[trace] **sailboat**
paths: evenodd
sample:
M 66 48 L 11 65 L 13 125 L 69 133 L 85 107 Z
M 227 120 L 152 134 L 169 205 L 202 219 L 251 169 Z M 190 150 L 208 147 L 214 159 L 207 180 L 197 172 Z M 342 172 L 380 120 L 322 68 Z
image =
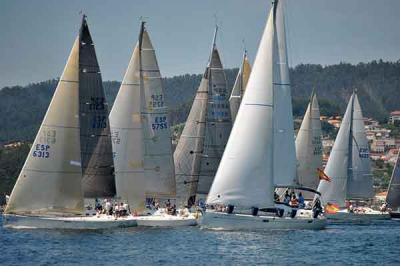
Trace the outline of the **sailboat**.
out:
M 234 122 L 238 111 L 240 106 L 240 104 L 246 88 L 251 71 L 251 67 L 248 58 L 247 53 L 246 49 L 243 55 L 242 64 L 238 72 L 234 85 L 232 89 L 231 95 L 229 99 L 230 108 L 232 121 Z
M 398 154 L 398 156 L 392 174 L 391 180 L 390 181 L 386 199 L 386 202 L 388 206 L 391 210 L 390 209 L 390 214 L 392 218 L 400 218 L 400 158 Z
M 117 198 L 129 203 L 132 212 L 139 214 L 136 218 L 138 225 L 149 226 L 168 226 L 191 225 L 197 224 L 196 219 L 191 215 L 169 215 L 165 212 L 160 211 L 148 214 L 145 204 L 147 199 L 153 201 L 161 201 L 174 200 L 176 196 L 176 191 L 170 127 L 162 80 L 154 49 L 144 22 L 142 22 L 138 40 L 122 83 L 110 114 L 110 118 L 115 165 L 115 173 Z
M 321 137 L 322 133 L 321 129 L 320 114 L 317 97 L 314 91 L 313 91 L 301 125 L 295 142 L 296 150 L 296 156 L 298 164 L 297 167 L 297 181 L 300 187 L 314 190 L 318 189 L 319 179 L 317 170 L 322 168 L 322 144 Z M 302 191 L 304 198 L 310 200 L 314 199 L 315 193 L 307 191 Z
M 97 60 L 93 43 L 85 15 L 83 17 L 79 35 L 75 41 L 67 62 L 43 121 L 14 187 L 5 211 L 4 225 L 10 227 L 78 229 L 99 229 L 116 227 L 135 226 L 137 222 L 131 217 L 116 220 L 111 216 L 85 216 L 84 203 L 84 197 L 112 197 L 115 193 L 110 131 L 107 115 L 108 105 L 104 95 L 100 71 Z
M 366 206 L 353 207 L 353 204 L 365 205 L 374 197 L 373 184 L 373 179 L 371 173 L 368 142 L 366 136 L 364 122 L 361 107 L 355 90 L 349 101 L 338 133 L 324 172 L 330 177 L 331 181 L 321 180 L 318 189 L 322 195 L 321 199 L 325 207 L 325 211 L 327 218 L 338 222 L 361 222 L 379 219 L 386 219 L 390 218 L 389 214 L 374 210 Z
M 177 191 L 177 202 L 178 206 L 191 206 L 198 202 L 204 202 L 211 186 L 231 130 L 232 123 L 228 98 L 227 84 L 225 75 L 216 43 L 218 27 L 216 27 L 214 35 L 210 57 L 205 71 L 196 94 L 188 117 L 176 148 L 174 156 Z
M 281 216 L 274 202 L 274 191 L 277 184 L 292 184 L 295 177 L 296 162 L 294 144 L 293 123 L 290 129 L 286 122 L 294 119 L 284 103 L 290 99 L 285 99 L 284 95 L 290 95 L 290 88 L 284 26 L 283 9 L 281 1 L 274 1 L 270 12 L 244 96 L 223 156 L 209 194 L 207 200 L 208 207 L 201 220 L 201 226 L 210 229 L 235 230 L 299 229 L 324 229 L 327 220 L 316 212 L 311 216 L 296 215 L 289 216 Z M 286 159 L 282 161 L 276 161 L 281 159 L 282 154 L 286 154 Z M 277 152 L 277 148 L 283 151 Z

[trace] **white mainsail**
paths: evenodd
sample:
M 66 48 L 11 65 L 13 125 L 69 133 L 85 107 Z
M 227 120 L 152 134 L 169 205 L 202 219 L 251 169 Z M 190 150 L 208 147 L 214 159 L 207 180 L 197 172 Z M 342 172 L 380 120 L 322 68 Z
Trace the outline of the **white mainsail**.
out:
M 274 84 L 280 71 L 276 71 L 275 63 L 279 57 L 276 47 L 274 8 L 272 8 L 258 50 L 246 90 L 222 159 L 207 199 L 207 204 L 230 204 L 242 207 L 274 207 L 273 195 L 274 191 L 273 161 L 274 129 Z
M 82 176 L 80 146 L 79 109 L 79 37 L 74 44 L 66 65 L 40 128 L 13 190 L 5 212 L 19 214 L 48 214 L 52 213 L 73 214 L 81 214 L 83 210 Z
M 172 154 L 172 146 L 171 133 L 168 114 L 168 109 L 166 105 L 163 84 L 154 49 L 150 40 L 147 30 L 143 28 L 142 38 L 139 42 L 140 46 L 140 58 L 141 90 L 144 95 L 144 102 L 142 102 L 142 112 L 144 135 L 144 165 L 146 181 L 146 196 L 150 198 L 175 198 L 176 192 L 174 165 Z
M 295 142 L 296 144 L 296 155 L 298 163 L 297 172 L 298 181 L 300 186 L 315 189 L 318 187 L 319 181 L 317 170 L 318 168 L 322 169 L 322 145 L 321 136 L 322 136 L 319 107 L 317 98 L 315 93 L 313 92 L 311 96 L 310 101 L 305 114 Z M 305 198 L 313 198 L 314 196 L 309 195 Z
M 180 139 L 174 154 L 175 168 L 176 175 L 178 195 L 180 205 L 193 204 L 196 197 L 201 198 L 208 194 L 229 136 L 232 124 L 229 107 L 225 74 L 223 68 L 217 47 L 215 41 L 218 27 L 216 28 L 209 62 L 203 78 L 200 85 L 191 111 L 183 131 L 183 137 Z M 198 124 L 204 122 L 204 126 Z M 203 101 L 205 96 L 206 102 Z
M 286 42 L 285 21 L 283 7 L 283 3 L 275 4 L 276 10 L 276 17 L 274 22 L 278 57 L 274 62 L 274 71 L 278 72 L 273 84 L 274 84 L 274 144 L 279 145 L 279 148 L 273 150 L 274 165 L 273 167 L 274 173 L 273 173 L 275 185 L 280 186 L 291 186 L 297 184 L 296 167 L 296 157 L 293 121 L 291 90 Z
M 242 64 L 238 72 L 231 94 L 229 101 L 232 120 L 234 122 L 236 118 L 237 113 L 239 109 L 241 101 L 245 91 L 251 71 L 251 67 L 247 56 L 247 51 L 245 51 L 243 57 Z
M 322 200 L 324 204 L 329 203 L 333 203 L 337 204 L 341 207 L 345 207 L 345 203 L 346 199 L 368 199 L 373 197 L 372 177 L 370 173 L 369 151 L 368 144 L 365 133 L 364 124 L 360 107 L 356 93 L 354 92 L 351 97 L 344 116 L 330 156 L 325 169 L 325 173 L 332 179 L 331 183 L 321 179 L 318 189 L 322 194 Z
M 373 187 L 373 179 L 371 171 L 369 151 L 369 146 L 365 130 L 364 120 L 358 98 L 356 93 L 354 93 L 353 107 L 352 126 L 350 140 L 352 145 L 351 152 L 351 168 L 349 169 L 349 173 L 347 185 L 347 199 L 368 199 L 373 198 L 374 194 Z
M 115 168 L 117 195 L 128 202 L 136 210 L 144 208 L 145 197 L 156 198 L 175 198 L 175 181 L 171 142 L 170 128 L 161 77 L 154 50 L 147 31 L 142 23 L 138 44 L 136 46 L 110 115 L 110 119 L 113 137 L 113 147 L 115 155 Z

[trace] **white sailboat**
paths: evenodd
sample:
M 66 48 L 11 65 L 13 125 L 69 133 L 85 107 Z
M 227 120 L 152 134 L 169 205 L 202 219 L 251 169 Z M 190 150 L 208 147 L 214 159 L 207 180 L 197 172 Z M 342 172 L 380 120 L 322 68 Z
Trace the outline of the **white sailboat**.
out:
M 222 159 L 207 199 L 208 208 L 204 214 L 201 221 L 202 227 L 212 229 L 235 230 L 299 229 L 323 229 L 326 224 L 326 219 L 316 213 L 315 218 L 298 210 L 294 218 L 278 215 L 274 200 L 275 184 L 284 185 L 291 184 L 295 181 L 296 173 L 296 163 L 294 145 L 293 123 L 289 125 L 293 118 L 291 112 L 286 109 L 291 100 L 287 61 L 282 1 L 274 1 L 266 25 L 246 90 Z M 289 99 L 284 98 L 289 95 Z
M 390 214 L 392 218 L 400 218 L 400 157 L 400 153 L 399 153 L 397 158 L 396 163 L 393 169 L 392 176 L 390 181 L 386 199 L 387 204 L 390 209 Z
M 313 92 L 305 114 L 295 142 L 296 148 L 296 156 L 298 164 L 297 167 L 297 181 L 300 187 L 309 188 L 315 190 L 318 188 L 319 181 L 318 170 L 322 168 L 322 146 L 321 135 L 322 137 L 319 107 L 317 97 L 313 90 Z M 305 191 L 303 191 L 304 198 L 310 200 L 314 199 L 315 194 Z
M 189 115 L 174 154 L 175 169 L 177 188 L 177 198 L 178 206 L 191 206 L 198 202 L 204 201 L 208 193 L 211 186 L 231 130 L 232 123 L 228 98 L 226 78 L 216 44 L 216 38 L 219 27 L 216 27 L 213 40 L 211 52 L 208 64 L 198 89 Z
M 129 203 L 132 211 L 139 214 L 136 218 L 138 225 L 149 226 L 169 226 L 192 225 L 197 224 L 193 215 L 186 213 L 182 215 L 170 215 L 161 210 L 148 216 L 145 206 L 146 198 L 159 201 L 174 200 L 176 196 L 176 190 L 172 152 L 171 134 L 168 116 L 168 109 L 165 102 L 164 89 L 154 49 L 144 23 L 142 21 L 139 37 L 127 70 L 110 114 L 110 120 L 113 139 L 113 143 L 117 197 Z
M 84 197 L 113 196 L 115 192 L 111 146 L 111 140 L 107 116 L 107 106 L 102 85 L 101 76 L 85 15 L 83 17 L 79 35 L 75 41 L 66 65 L 40 128 L 13 190 L 6 208 L 4 218 L 4 226 L 18 228 L 49 228 L 72 229 L 100 229 L 118 227 L 135 226 L 136 222 L 131 216 L 116 220 L 111 216 L 85 216 L 84 203 Z
M 318 188 L 322 195 L 322 202 L 325 206 L 325 210 L 327 218 L 339 222 L 359 222 L 390 218 L 389 214 L 374 210 L 366 206 L 357 207 L 352 205 L 366 203 L 373 198 L 374 194 L 373 187 L 373 182 L 370 165 L 369 150 L 368 142 L 366 136 L 364 122 L 361 109 L 356 92 L 353 92 L 349 102 L 333 147 L 324 172 L 331 178 L 331 183 L 325 180 L 321 180 Z
M 246 49 L 243 55 L 242 63 L 237 75 L 229 100 L 231 114 L 232 122 L 234 122 L 238 111 L 240 106 L 240 104 L 246 88 L 251 71 L 251 66 L 248 59 L 247 53 Z

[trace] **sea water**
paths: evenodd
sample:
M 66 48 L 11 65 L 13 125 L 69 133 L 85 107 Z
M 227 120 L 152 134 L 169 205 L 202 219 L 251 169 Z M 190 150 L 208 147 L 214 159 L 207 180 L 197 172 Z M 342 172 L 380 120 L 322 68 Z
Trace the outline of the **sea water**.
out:
M 304 265 L 400 265 L 400 221 L 384 221 L 366 225 L 330 225 L 324 230 L 320 231 L 296 230 L 256 232 L 229 232 L 202 230 L 198 227 L 166 228 L 132 228 L 94 232 L 88 231 L 83 232 L 52 230 L 17 230 L 0 228 L 0 265 L 160 265 Z

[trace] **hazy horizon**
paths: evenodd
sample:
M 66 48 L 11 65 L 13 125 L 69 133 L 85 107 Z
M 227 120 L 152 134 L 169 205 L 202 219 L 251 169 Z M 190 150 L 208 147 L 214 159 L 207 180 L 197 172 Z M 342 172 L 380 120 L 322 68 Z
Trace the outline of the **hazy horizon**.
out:
M 217 42 L 224 66 L 228 68 L 238 67 L 243 51 L 243 38 L 249 53 L 249 58 L 253 61 L 267 16 L 272 1 L 256 0 L 251 2 L 240 0 L 221 1 L 206 0 L 201 2 L 193 0 L 149 1 L 126 1 L 110 2 L 90 0 L 85 1 L 73 0 L 66 3 L 48 0 L 31 1 L 15 0 L 3 0 L 0 4 L 0 31 L 2 35 L 0 42 L 0 87 L 20 85 L 52 79 L 60 76 L 80 25 L 80 11 L 86 13 L 104 80 L 121 80 L 124 74 L 137 38 L 139 27 L 139 19 L 142 15 L 147 22 L 147 27 L 156 51 L 162 75 L 168 77 L 184 74 L 197 74 L 203 72 L 208 58 L 216 16 L 220 29 Z M 289 59 L 291 66 L 303 63 L 330 65 L 342 62 L 354 64 L 375 60 L 396 61 L 400 58 L 400 34 L 395 34 L 392 29 L 399 29 L 400 21 L 397 14 L 400 9 L 400 0 L 384 0 L 379 3 L 371 0 L 340 0 L 336 1 L 322 0 L 288 0 L 286 4 L 286 17 Z

